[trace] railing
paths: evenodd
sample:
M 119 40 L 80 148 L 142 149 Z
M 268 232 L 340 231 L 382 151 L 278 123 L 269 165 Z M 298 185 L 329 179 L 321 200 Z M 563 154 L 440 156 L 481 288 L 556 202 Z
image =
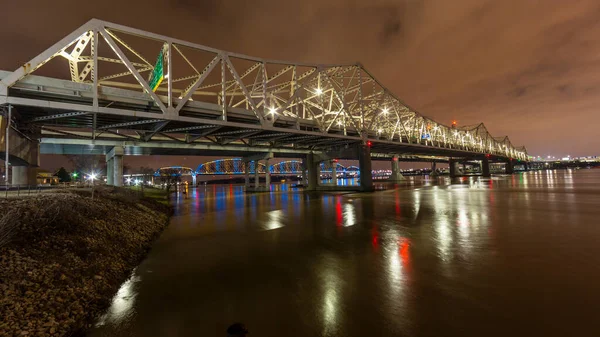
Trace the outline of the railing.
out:
M 7 184 L 0 185 L 0 198 L 19 197 L 38 195 L 45 191 L 66 189 L 69 188 L 90 188 L 93 186 L 89 183 L 74 183 L 69 183 L 47 184 L 39 184 L 31 185 L 25 184 L 5 185 Z M 95 185 L 99 185 L 97 182 Z

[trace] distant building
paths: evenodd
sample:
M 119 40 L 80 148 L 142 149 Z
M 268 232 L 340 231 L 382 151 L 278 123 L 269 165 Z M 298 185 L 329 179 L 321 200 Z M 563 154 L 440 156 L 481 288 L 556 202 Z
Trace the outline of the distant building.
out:
M 37 173 L 37 184 L 40 185 L 57 185 L 59 182 L 59 177 L 50 172 L 43 170 L 39 169 Z

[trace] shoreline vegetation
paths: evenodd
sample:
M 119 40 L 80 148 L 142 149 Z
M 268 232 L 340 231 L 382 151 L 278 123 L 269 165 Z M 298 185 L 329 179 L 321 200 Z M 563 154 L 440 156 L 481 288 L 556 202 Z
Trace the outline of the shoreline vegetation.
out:
M 168 224 L 171 210 L 166 201 L 166 191 L 147 189 L 144 194 L 126 188 L 100 187 L 95 189 L 93 200 L 89 190 L 70 190 L 30 197 L 0 201 L 0 292 L 0 336 L 66 336 L 80 333 L 91 326 L 95 319 L 107 309 L 111 300 L 123 282 L 129 278 L 132 271 L 146 255 L 154 241 Z

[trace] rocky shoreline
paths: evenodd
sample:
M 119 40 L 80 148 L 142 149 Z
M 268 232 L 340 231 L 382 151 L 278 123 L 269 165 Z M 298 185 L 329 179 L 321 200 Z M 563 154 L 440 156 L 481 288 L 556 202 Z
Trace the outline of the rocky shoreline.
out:
M 65 336 L 80 332 L 88 327 L 98 315 L 105 311 L 117 290 L 144 257 L 154 241 L 168 223 L 170 208 L 166 205 L 123 188 L 107 188 L 97 188 L 93 201 L 89 191 L 71 191 L 11 200 L 0 200 L 0 262 L 0 336 Z

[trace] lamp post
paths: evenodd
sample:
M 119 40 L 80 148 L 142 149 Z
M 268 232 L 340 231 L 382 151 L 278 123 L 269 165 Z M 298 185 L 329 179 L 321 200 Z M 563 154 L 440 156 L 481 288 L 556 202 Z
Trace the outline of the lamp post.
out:
M 89 175 L 89 178 L 91 182 L 92 186 L 92 199 L 94 199 L 94 194 L 95 186 L 94 181 L 96 177 L 96 175 L 97 174 L 93 173 Z

